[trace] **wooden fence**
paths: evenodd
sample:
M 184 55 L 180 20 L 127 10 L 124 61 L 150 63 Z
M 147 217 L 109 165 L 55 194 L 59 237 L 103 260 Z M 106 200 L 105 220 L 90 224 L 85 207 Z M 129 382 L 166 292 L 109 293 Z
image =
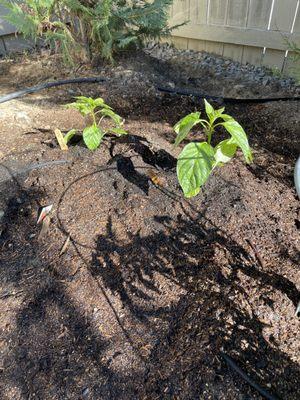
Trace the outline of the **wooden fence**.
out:
M 241 62 L 276 67 L 281 71 L 288 72 L 300 65 L 294 61 L 288 51 L 287 40 L 292 41 L 300 47 L 300 0 L 175 0 L 171 14 L 171 24 L 177 24 L 187 20 L 189 23 L 173 32 L 173 40 L 177 47 L 215 53 Z
M 19 51 L 30 48 L 31 46 L 28 41 L 26 41 L 21 37 L 15 35 L 16 30 L 14 26 L 8 23 L 3 17 L 7 12 L 5 8 L 0 4 L 0 55 L 5 55 L 10 52 Z

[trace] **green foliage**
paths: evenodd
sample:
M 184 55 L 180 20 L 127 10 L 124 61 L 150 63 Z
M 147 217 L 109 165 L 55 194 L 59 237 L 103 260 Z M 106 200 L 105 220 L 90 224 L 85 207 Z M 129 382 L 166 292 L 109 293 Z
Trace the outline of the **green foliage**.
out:
M 64 140 L 66 144 L 72 139 L 72 137 L 76 135 L 76 129 L 72 129 L 64 136 Z
M 104 136 L 109 133 L 119 136 L 125 135 L 128 133 L 122 128 L 123 122 L 121 117 L 113 111 L 111 107 L 106 104 L 102 98 L 95 99 L 82 96 L 76 97 L 76 102 L 67 105 L 68 108 L 72 108 L 77 110 L 85 117 L 91 121 L 91 123 L 87 125 L 83 131 L 83 139 L 87 147 L 91 150 L 97 149 L 100 145 Z M 76 134 L 76 130 L 73 129 L 64 136 L 65 144 Z M 103 123 L 104 119 L 109 119 L 111 123 L 109 127 L 105 128 Z
M 104 58 L 111 61 L 116 52 L 133 44 L 137 46 L 149 39 L 159 39 L 164 36 L 169 35 L 172 29 L 177 27 L 168 27 L 169 10 L 174 0 L 91 0 L 87 1 L 79 0 L 24 0 L 21 5 L 16 1 L 0 0 L 0 3 L 11 11 L 5 18 L 17 27 L 20 32 L 26 37 L 36 40 L 41 38 L 52 47 L 62 52 L 66 62 L 74 62 L 76 53 L 83 51 L 87 57 L 93 53 L 99 54 Z
M 200 119 L 200 112 L 191 113 L 179 121 L 174 127 L 177 136 L 175 141 L 175 145 L 181 143 L 188 135 L 193 127 L 197 125 L 201 125 L 207 137 L 207 142 L 193 142 L 186 145 L 183 149 L 178 158 L 177 165 L 177 175 L 180 184 L 186 197 L 192 197 L 198 194 L 202 185 L 206 182 L 210 175 L 216 167 L 221 166 L 230 161 L 234 156 L 239 147 L 242 151 L 245 159 L 247 163 L 251 163 L 253 158 L 246 133 L 240 124 L 230 116 L 224 113 L 225 109 L 223 108 L 216 110 L 205 100 L 205 110 L 207 115 L 207 119 Z M 214 147 L 211 144 L 212 136 L 218 126 L 224 128 L 229 133 L 230 138 L 220 142 Z
M 33 40 L 36 42 L 41 39 L 53 49 L 60 50 L 66 63 L 73 63 L 73 53 L 80 51 L 80 47 L 77 36 L 69 24 L 63 21 L 71 20 L 64 6 L 55 0 L 24 0 L 22 3 L 14 1 L 0 0 L 0 4 L 4 5 L 10 12 L 4 18 L 18 28 L 16 29 L 23 34 L 25 38 Z M 65 18 L 63 18 L 63 12 L 65 12 Z

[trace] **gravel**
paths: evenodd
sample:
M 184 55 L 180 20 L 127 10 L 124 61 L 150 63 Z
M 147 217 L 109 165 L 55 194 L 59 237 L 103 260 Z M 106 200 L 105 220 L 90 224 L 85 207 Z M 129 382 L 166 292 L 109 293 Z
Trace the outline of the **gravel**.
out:
M 259 95 L 261 92 L 261 84 L 263 87 L 263 94 L 266 95 L 279 92 L 286 95 L 295 95 L 300 93 L 300 86 L 296 84 L 295 80 L 290 77 L 278 76 L 274 75 L 270 69 L 249 64 L 244 64 L 224 58 L 220 56 L 204 52 L 198 52 L 191 50 L 180 50 L 167 43 L 161 44 L 153 43 L 149 43 L 144 50 L 144 52 L 159 62 L 161 66 L 168 65 L 169 69 L 169 74 L 175 84 L 179 84 L 187 85 L 192 82 L 194 86 L 210 86 L 205 83 L 209 78 L 217 90 L 229 84 L 234 83 L 232 88 L 225 87 L 226 92 L 233 96 L 240 94 L 240 84 L 247 88 L 248 93 L 243 93 L 250 95 Z

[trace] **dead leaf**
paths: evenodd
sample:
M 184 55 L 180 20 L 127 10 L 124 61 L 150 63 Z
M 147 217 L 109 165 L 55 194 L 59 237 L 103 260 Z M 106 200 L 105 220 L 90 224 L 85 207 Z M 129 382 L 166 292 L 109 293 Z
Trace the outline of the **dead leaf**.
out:
M 60 256 L 65 253 L 70 243 L 70 234 L 69 234 L 60 252 L 59 256 Z
M 47 235 L 49 231 L 50 222 L 51 220 L 49 216 L 46 216 L 43 220 L 42 227 L 38 237 L 38 240 L 40 240 L 44 239 Z
M 68 150 L 68 147 L 66 143 L 65 142 L 64 137 L 62 133 L 59 129 L 55 129 L 54 132 L 59 145 L 61 149 L 61 150 L 66 151 Z

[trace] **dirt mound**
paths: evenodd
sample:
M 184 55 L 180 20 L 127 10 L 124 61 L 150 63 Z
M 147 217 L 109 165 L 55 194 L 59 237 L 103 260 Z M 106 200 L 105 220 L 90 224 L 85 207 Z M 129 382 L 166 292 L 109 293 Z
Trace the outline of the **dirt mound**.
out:
M 139 85 L 132 85 L 129 95 L 125 96 L 125 86 L 115 85 L 62 88 L 2 105 L 1 109 L 0 224 L 0 307 L 1 395 L 3 399 L 180 399 L 260 399 L 259 395 L 228 369 L 220 353 L 227 353 L 259 384 L 282 399 L 295 400 L 299 398 L 299 320 L 294 316 L 299 297 L 299 204 L 293 185 L 293 167 L 299 143 L 299 115 L 297 105 L 288 103 L 258 106 L 233 105 L 228 111 L 244 124 L 254 150 L 254 164 L 245 166 L 240 156 L 213 175 L 197 197 L 188 201 L 183 198 L 176 176 L 175 167 L 178 151 L 173 148 L 174 135 L 171 125 L 183 115 L 200 105 L 194 100 L 166 95 L 157 96 L 150 92 L 146 102 Z M 102 96 L 127 118 L 126 128 L 131 134 L 120 140 L 107 137 L 100 149 L 91 153 L 79 142 L 63 154 L 53 138 L 53 129 L 83 128 L 83 120 L 75 113 L 61 108 L 61 103 L 80 93 Z M 49 230 L 44 237 L 39 236 L 41 227 L 36 225 L 38 207 L 53 204 Z M 60 254 L 68 236 L 71 240 L 65 252 Z

